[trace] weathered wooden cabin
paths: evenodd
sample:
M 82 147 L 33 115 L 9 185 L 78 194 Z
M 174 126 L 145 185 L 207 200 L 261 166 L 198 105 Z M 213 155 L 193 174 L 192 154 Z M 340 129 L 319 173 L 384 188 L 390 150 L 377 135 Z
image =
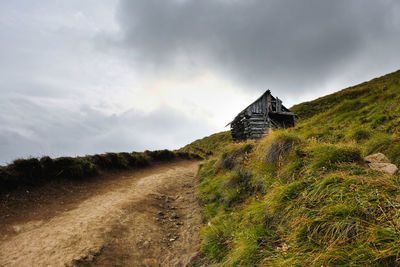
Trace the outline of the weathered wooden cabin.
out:
M 263 95 L 238 114 L 232 122 L 230 122 L 232 136 L 235 141 L 239 141 L 249 139 L 258 139 L 266 135 L 271 128 L 286 128 L 295 126 L 296 124 L 297 115 L 282 105 L 282 101 L 278 98 L 272 96 L 270 90 L 267 90 Z

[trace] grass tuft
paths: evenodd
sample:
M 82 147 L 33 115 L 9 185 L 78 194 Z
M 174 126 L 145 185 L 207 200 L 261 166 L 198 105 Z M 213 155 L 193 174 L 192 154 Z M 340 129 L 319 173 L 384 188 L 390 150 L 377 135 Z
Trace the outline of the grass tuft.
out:
M 268 148 L 266 154 L 265 159 L 267 163 L 275 163 L 282 159 L 292 151 L 293 147 L 301 142 L 301 140 L 296 134 L 287 132 L 277 132 L 272 138 L 271 136 L 269 140 L 271 140 Z
M 147 151 L 143 153 L 134 152 L 130 153 L 110 153 L 86 156 L 84 157 L 62 157 L 53 159 L 47 156 L 38 159 L 34 158 L 24 159 L 17 159 L 7 166 L 0 167 L 0 192 L 7 192 L 18 187 L 39 185 L 51 180 L 58 179 L 69 179 L 80 180 L 97 175 L 100 170 L 125 169 L 132 168 L 142 168 L 154 162 L 158 162 L 167 161 L 175 159 L 199 159 L 201 156 L 186 152 L 177 153 L 167 150 L 160 150 L 158 151 Z
M 308 147 L 307 152 L 310 156 L 310 163 L 311 169 L 315 171 L 335 168 L 338 164 L 342 163 L 346 163 L 361 162 L 361 152 L 357 148 L 349 146 L 343 145 L 324 144 L 318 143 L 314 143 Z

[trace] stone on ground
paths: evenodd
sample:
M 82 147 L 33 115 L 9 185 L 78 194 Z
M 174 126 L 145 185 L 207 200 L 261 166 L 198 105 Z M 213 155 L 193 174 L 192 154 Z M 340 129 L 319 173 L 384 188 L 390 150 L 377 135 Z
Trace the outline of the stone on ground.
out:
M 373 154 L 366 157 L 363 159 L 368 163 L 391 163 L 387 157 L 384 154 L 380 153 L 375 153 L 377 154 Z
M 384 172 L 384 173 L 392 175 L 396 174 L 398 171 L 398 169 L 396 165 L 392 164 L 389 160 L 384 154 L 380 153 L 376 153 L 368 156 L 364 158 L 365 162 L 367 162 L 369 167 L 372 169 Z
M 371 169 L 375 169 L 376 170 L 381 171 L 388 174 L 393 175 L 397 173 L 398 169 L 396 165 L 389 163 L 370 163 L 368 164 Z

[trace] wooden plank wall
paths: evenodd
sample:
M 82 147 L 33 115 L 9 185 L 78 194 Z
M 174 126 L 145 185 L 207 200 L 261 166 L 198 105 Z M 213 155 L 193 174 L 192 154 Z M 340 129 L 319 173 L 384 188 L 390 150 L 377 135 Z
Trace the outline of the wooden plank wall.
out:
M 282 127 L 284 128 L 294 126 L 296 123 L 296 118 L 287 114 L 287 116 L 277 116 L 277 112 L 282 114 L 290 111 L 282 105 L 282 101 L 278 98 L 274 98 L 268 91 L 237 116 L 231 124 L 231 129 L 234 140 L 259 139 L 267 134 L 268 130 L 272 127 Z M 271 120 L 272 116 L 276 118 L 272 119 Z

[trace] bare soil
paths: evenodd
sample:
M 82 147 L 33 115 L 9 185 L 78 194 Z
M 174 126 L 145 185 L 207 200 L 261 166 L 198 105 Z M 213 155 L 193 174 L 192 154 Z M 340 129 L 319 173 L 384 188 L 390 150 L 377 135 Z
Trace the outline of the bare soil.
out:
M 201 217 L 196 188 L 197 180 L 197 162 L 185 161 L 159 165 L 139 171 L 110 172 L 86 181 L 61 181 L 35 188 L 25 188 L 0 197 L 0 266 L 192 266 L 197 259 L 199 251 L 198 233 L 201 225 Z

